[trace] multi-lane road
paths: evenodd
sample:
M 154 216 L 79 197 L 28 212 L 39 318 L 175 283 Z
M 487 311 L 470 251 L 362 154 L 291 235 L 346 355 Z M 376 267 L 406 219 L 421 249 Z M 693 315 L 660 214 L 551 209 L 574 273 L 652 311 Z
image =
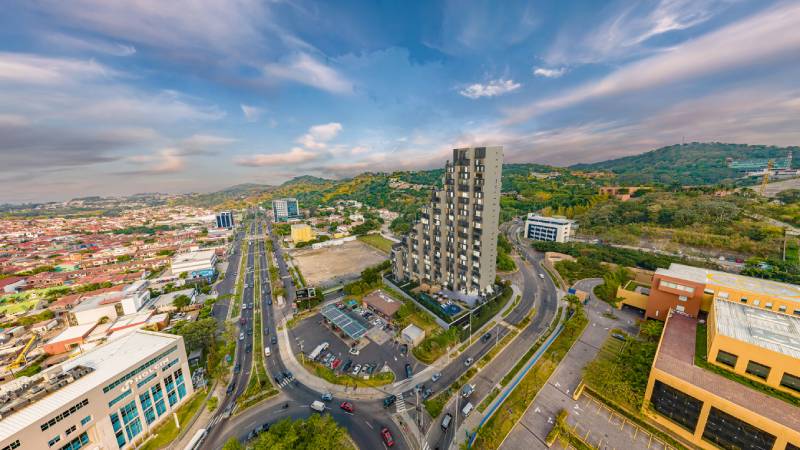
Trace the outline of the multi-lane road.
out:
M 239 270 L 244 270 L 245 282 L 241 302 L 249 307 L 241 309 L 240 317 L 246 319 L 243 326 L 237 319 L 237 349 L 235 361 L 240 369 L 233 376 L 233 390 L 222 403 L 212 422 L 206 443 L 209 448 L 220 448 L 231 436 L 243 441 L 250 431 L 266 422 L 271 423 L 286 418 L 304 418 L 313 413 L 308 406 L 322 394 L 294 379 L 285 377 L 288 372 L 280 353 L 290 351 L 279 340 L 275 343 L 271 340 L 277 336 L 276 325 L 292 312 L 295 289 L 280 243 L 267 218 L 261 211 L 255 211 L 255 220 L 250 223 L 246 232 L 237 233 L 229 261 L 226 277 L 217 287 L 218 294 L 233 293 Z M 520 264 L 520 270 L 513 276 L 515 284 L 522 287 L 522 299 L 504 320 L 510 325 L 519 324 L 534 306 L 537 312 L 532 321 L 504 351 L 502 361 L 495 360 L 481 370 L 473 382 L 477 388 L 472 399 L 483 398 L 546 328 L 555 314 L 557 303 L 556 289 L 549 277 L 539 278 L 541 256 L 529 248 L 519 237 L 519 223 L 512 223 L 503 227 L 525 261 Z M 391 417 L 396 408 L 384 409 L 381 400 L 355 401 L 344 398 L 336 398 L 328 404 L 328 411 L 339 424 L 345 427 L 360 448 L 376 449 L 385 447 L 378 431 L 385 426 L 389 428 L 395 440 L 395 448 L 411 448 Z M 270 346 L 272 356 L 264 358 L 269 377 L 280 391 L 279 395 L 228 418 L 224 418 L 225 409 L 232 407 L 247 385 L 252 368 L 254 351 L 264 352 L 263 347 L 247 350 L 248 342 L 252 347 L 253 337 L 248 331 L 262 334 L 263 346 Z M 507 326 L 497 325 L 491 329 L 492 339 L 483 342 L 477 335 L 470 346 L 443 369 L 441 379 L 435 384 L 440 390 L 452 383 L 468 369 L 465 363 L 467 357 L 477 361 L 510 331 Z M 423 419 L 423 447 L 447 449 L 452 441 L 455 427 L 451 426 L 447 433 L 442 433 L 438 420 Z M 277 267 L 284 298 L 278 303 L 270 290 L 268 258 L 272 258 Z M 222 324 L 227 318 L 230 301 L 219 301 L 212 313 Z M 345 400 L 354 402 L 355 412 L 349 413 L 340 409 L 337 404 Z M 247 241 L 244 267 L 239 268 L 241 240 Z M 253 305 L 261 309 L 262 323 L 253 323 Z M 456 416 L 458 403 L 452 400 L 444 410 Z M 261 298 L 254 298 L 255 276 L 261 286 Z M 265 239 L 270 239 L 273 251 L 270 255 L 266 250 Z M 256 257 L 259 261 L 260 273 L 254 273 Z M 239 332 L 245 332 L 245 340 L 238 340 Z
M 230 418 L 223 419 L 221 415 L 212 419 L 213 426 L 206 441 L 208 448 L 221 448 L 229 438 L 234 437 L 243 441 L 251 430 L 266 422 L 271 423 L 286 418 L 304 418 L 313 413 L 308 406 L 315 400 L 319 400 L 322 393 L 309 388 L 293 378 L 287 380 L 284 374 L 289 372 L 281 360 L 280 352 L 291 351 L 278 343 L 272 344 L 272 338 L 277 335 L 276 325 L 286 315 L 290 313 L 294 294 L 294 287 L 277 238 L 263 215 L 257 214 L 256 220 L 250 227 L 248 250 L 245 267 L 245 283 L 250 287 L 243 289 L 242 304 L 260 303 L 263 324 L 252 324 L 253 307 L 242 309 L 241 313 L 253 331 L 262 333 L 263 346 L 270 346 L 271 356 L 265 358 L 268 373 L 274 385 L 281 391 L 279 395 Z M 379 430 L 385 426 L 389 428 L 395 441 L 395 448 L 404 449 L 409 448 L 400 431 L 391 419 L 390 410 L 384 409 L 381 401 L 355 401 L 343 398 L 334 398 L 327 411 L 338 423 L 346 428 L 357 445 L 363 449 L 374 449 L 385 448 Z M 233 404 L 246 386 L 252 363 L 252 352 L 264 350 L 253 348 L 251 352 L 243 351 L 246 342 L 251 342 L 252 336 L 246 334 L 246 339 L 238 343 L 236 360 L 241 366 L 241 371 L 234 378 L 237 388 L 226 399 L 222 406 L 220 414 L 224 413 L 224 408 Z M 267 253 L 264 241 L 266 235 L 272 242 L 280 278 L 286 297 L 280 304 L 272 299 L 269 280 L 268 259 L 273 256 Z M 253 277 L 259 277 L 262 295 L 260 299 L 254 299 Z M 355 404 L 355 410 L 352 414 L 337 407 L 345 399 Z M 227 306 L 220 306 L 215 318 L 224 318 L 227 314 Z M 260 273 L 254 273 L 255 258 L 259 258 Z M 230 261 L 235 261 L 239 256 L 233 254 Z M 276 377 L 281 379 L 281 383 L 276 383 Z M 220 294 L 224 292 L 220 286 Z

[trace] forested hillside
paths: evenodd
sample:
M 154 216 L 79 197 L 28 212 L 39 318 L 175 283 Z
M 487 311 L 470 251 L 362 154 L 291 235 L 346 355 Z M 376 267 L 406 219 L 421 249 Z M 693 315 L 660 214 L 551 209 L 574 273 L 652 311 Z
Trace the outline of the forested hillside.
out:
M 789 151 L 793 152 L 795 168 L 799 166 L 800 147 L 782 147 L 755 145 L 716 143 L 692 143 L 664 147 L 641 154 L 590 164 L 576 164 L 569 168 L 580 170 L 609 170 L 618 175 L 616 183 L 622 185 L 656 184 L 673 185 L 699 185 L 704 184 L 731 183 L 741 175 L 727 166 L 726 158 L 737 160 L 786 157 Z

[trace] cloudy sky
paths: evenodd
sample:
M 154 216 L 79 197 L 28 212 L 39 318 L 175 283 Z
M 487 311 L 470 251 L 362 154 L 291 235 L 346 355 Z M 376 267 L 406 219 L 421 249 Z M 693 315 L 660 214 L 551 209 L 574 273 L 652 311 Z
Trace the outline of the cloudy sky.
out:
M 508 1 L 330 2 L 225 0 L 134 0 L 11 1 L 5 3 L 0 25 L 0 202 L 58 200 L 84 195 L 208 191 L 243 182 L 279 183 L 300 173 L 339 178 L 368 170 L 440 167 L 452 147 L 477 144 L 506 146 L 506 161 L 565 165 L 628 155 L 686 140 L 798 145 L 800 137 L 800 1 L 695 0 L 527 2 Z

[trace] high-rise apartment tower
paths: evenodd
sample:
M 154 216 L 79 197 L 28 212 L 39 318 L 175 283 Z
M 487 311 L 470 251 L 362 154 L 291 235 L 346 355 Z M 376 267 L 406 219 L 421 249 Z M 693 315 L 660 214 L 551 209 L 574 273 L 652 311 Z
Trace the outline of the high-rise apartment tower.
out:
M 420 218 L 400 243 L 394 245 L 392 249 L 392 267 L 395 278 L 399 280 L 405 279 L 444 287 L 471 295 L 493 292 L 496 271 L 497 241 L 503 153 L 502 147 L 476 147 L 453 150 L 453 160 L 446 163 L 442 190 L 434 189 L 431 194 L 430 203 L 420 210 Z

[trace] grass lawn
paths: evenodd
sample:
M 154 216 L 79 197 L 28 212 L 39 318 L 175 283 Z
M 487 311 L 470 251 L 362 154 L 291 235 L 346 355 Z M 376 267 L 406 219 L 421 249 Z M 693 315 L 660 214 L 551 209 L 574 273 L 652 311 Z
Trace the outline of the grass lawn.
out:
M 357 239 L 368 244 L 369 245 L 374 247 L 387 254 L 391 252 L 391 247 L 393 244 L 393 242 L 385 238 L 379 234 L 369 234 L 367 235 L 359 236 Z
M 366 387 L 374 387 L 383 386 L 392 383 L 396 377 L 392 371 L 373 373 L 369 379 L 364 379 L 360 377 L 356 378 L 349 375 L 338 373 L 323 365 L 305 359 L 304 364 L 306 368 L 317 376 L 331 383 L 340 385 Z M 300 354 L 296 357 L 301 360 Z
M 413 355 L 419 360 L 429 365 L 435 361 L 447 351 L 448 347 L 453 347 L 460 342 L 459 329 L 455 327 L 447 331 L 443 330 L 427 337 L 418 345 L 412 349 Z
M 171 413 L 164 417 L 162 423 L 150 431 L 155 436 L 143 445 L 138 448 L 141 450 L 154 450 L 164 448 L 169 444 L 176 439 L 180 431 L 175 425 L 174 419 Z M 194 415 L 203 403 L 206 396 L 207 391 L 197 391 L 188 401 L 178 408 L 177 413 L 179 422 L 182 426 L 186 426 L 188 422 Z
M 38 301 L 35 299 L 23 301 L 11 302 L 0 304 L 0 313 L 9 314 L 13 314 L 25 311 L 30 309 L 34 307 Z

